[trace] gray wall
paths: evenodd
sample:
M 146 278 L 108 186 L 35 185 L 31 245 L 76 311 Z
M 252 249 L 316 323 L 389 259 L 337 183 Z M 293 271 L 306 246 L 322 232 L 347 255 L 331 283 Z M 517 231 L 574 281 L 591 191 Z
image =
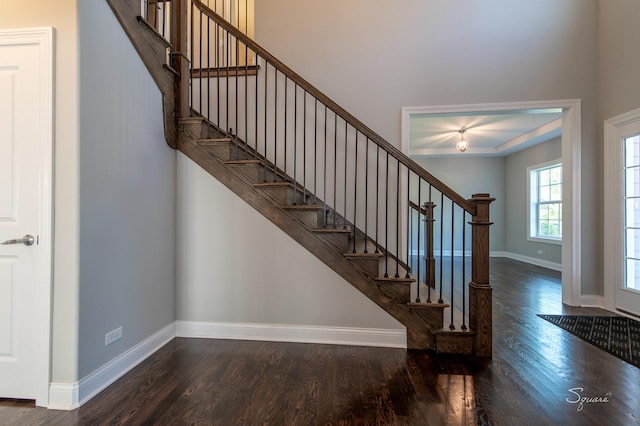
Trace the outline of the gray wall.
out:
M 490 251 L 498 255 L 505 251 L 505 236 L 506 232 L 505 205 L 504 157 L 471 157 L 467 158 L 453 157 L 445 157 L 443 158 L 413 158 L 417 163 L 432 174 L 438 177 L 451 188 L 468 199 L 475 193 L 489 193 L 496 200 L 490 204 L 490 217 L 494 224 L 490 229 Z M 468 244 L 466 250 L 471 250 Z M 466 234 L 470 237 L 470 233 Z
M 177 320 L 216 323 L 246 323 L 365 328 L 401 330 L 405 328 L 319 260 L 250 206 L 182 154 L 178 154 L 178 259 Z
M 637 52 L 640 41 L 640 27 L 637 20 L 640 15 L 640 3 L 636 0 L 600 0 L 599 5 L 599 29 L 600 33 L 599 42 L 599 118 L 598 122 L 600 127 L 599 154 L 599 161 L 596 169 L 600 177 L 599 181 L 598 192 L 601 201 L 597 209 L 600 220 L 598 224 L 600 241 L 604 240 L 602 232 L 604 222 L 604 200 L 603 191 L 604 173 L 603 169 L 604 145 L 603 125 L 604 121 L 627 112 L 640 108 L 640 56 Z M 600 293 L 604 292 L 602 283 Z M 602 252 L 599 258 L 603 258 Z
M 105 1 L 83 1 L 79 3 L 80 109 L 80 231 L 79 284 L 79 344 L 78 377 L 83 377 L 173 322 L 175 318 L 175 153 L 164 141 L 161 94 Z M 123 326 L 123 338 L 106 348 L 104 342 L 105 332 Z
M 509 156 L 505 158 L 505 172 L 504 176 L 505 186 L 506 232 L 505 245 L 507 253 L 523 256 L 557 264 L 562 264 L 562 254 L 561 245 L 556 244 L 527 241 L 528 228 L 527 213 L 528 206 L 527 195 L 528 191 L 527 184 L 527 167 L 563 158 L 561 140 L 558 138 L 542 144 L 537 145 Z M 543 254 L 538 254 L 538 250 L 542 250 Z
M 256 40 L 308 80 L 396 146 L 400 146 L 400 113 L 401 107 L 567 99 L 582 99 L 582 147 L 581 164 L 582 193 L 578 200 L 582 215 L 582 241 L 581 278 L 583 295 L 601 292 L 599 281 L 601 270 L 598 234 L 592 231 L 598 226 L 598 174 L 593 172 L 598 166 L 598 92 L 598 2 L 594 0 L 529 0 L 516 2 L 505 0 L 443 2 L 435 0 L 407 0 L 398 5 L 378 0 L 303 2 L 292 0 L 272 0 L 256 4 Z

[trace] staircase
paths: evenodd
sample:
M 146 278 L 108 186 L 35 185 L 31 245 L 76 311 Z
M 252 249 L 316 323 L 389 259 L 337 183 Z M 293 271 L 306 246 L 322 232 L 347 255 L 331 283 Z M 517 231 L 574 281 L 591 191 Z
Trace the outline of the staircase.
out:
M 489 284 L 488 249 L 489 205 L 493 199 L 486 194 L 475 194 L 470 201 L 461 197 L 311 85 L 199 0 L 144 0 L 108 0 L 164 95 L 165 133 L 169 145 L 181 151 L 335 271 L 407 328 L 407 348 L 434 350 L 441 353 L 460 353 L 485 357 L 491 357 L 491 288 Z M 467 284 L 467 270 L 472 271 Z

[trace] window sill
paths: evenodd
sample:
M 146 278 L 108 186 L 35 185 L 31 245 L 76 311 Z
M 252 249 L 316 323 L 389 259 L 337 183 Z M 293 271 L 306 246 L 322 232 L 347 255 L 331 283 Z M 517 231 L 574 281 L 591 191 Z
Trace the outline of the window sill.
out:
M 531 236 L 527 237 L 527 241 L 556 245 L 562 245 L 562 239 L 543 238 L 541 237 L 532 237 Z

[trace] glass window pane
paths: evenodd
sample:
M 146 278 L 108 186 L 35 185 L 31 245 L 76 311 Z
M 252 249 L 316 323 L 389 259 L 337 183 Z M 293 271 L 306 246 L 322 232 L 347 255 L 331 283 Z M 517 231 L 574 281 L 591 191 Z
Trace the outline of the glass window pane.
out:
M 640 199 L 628 199 L 625 201 L 626 205 L 625 213 L 626 223 L 626 227 L 640 227 Z
M 640 290 L 640 260 L 634 259 L 626 259 L 626 274 L 625 287 Z
M 544 201 L 549 201 L 550 199 L 550 190 L 549 186 L 541 186 L 539 189 L 539 201 L 543 202 Z
M 640 158 L 640 136 L 634 136 L 636 137 L 626 138 L 624 142 L 625 144 L 625 167 L 631 167 L 639 164 Z
M 530 227 L 531 236 L 544 238 L 561 239 L 562 233 L 562 164 L 552 165 L 530 171 L 530 181 L 532 185 L 530 190 L 531 212 L 530 216 L 531 220 Z
M 539 205 L 538 214 L 538 218 L 541 220 L 545 220 L 549 218 L 549 208 L 547 204 L 541 204 Z
M 636 167 L 627 168 L 625 172 L 625 192 L 627 197 L 636 197 L 640 196 L 640 168 Z
M 625 257 L 640 259 L 640 229 L 636 228 L 626 228 L 625 253 Z
M 548 185 L 550 182 L 549 169 L 539 170 L 539 185 L 541 186 Z

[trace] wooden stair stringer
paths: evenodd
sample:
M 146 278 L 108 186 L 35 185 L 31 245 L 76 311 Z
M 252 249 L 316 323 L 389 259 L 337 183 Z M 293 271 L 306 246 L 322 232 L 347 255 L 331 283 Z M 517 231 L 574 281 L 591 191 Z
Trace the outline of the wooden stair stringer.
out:
M 322 233 L 315 233 L 301 220 L 292 220 L 293 214 L 285 210 L 255 188 L 236 176 L 222 160 L 205 151 L 188 133 L 180 132 L 178 142 L 179 150 L 295 240 L 371 300 L 383 309 L 407 328 L 407 347 L 411 349 L 434 349 L 435 341 L 430 323 L 425 322 L 424 313 L 410 307 L 405 303 L 397 303 L 402 297 L 402 290 L 395 291 L 393 286 L 378 282 L 366 276 L 353 265 L 336 246 L 326 239 Z
M 163 119 L 166 143 L 173 148 L 177 148 L 178 139 L 176 87 L 177 83 L 176 76 L 176 71 L 171 69 L 167 63 L 167 50 L 169 46 L 155 30 L 138 18 L 141 12 L 139 1 L 125 0 L 106 0 L 120 23 L 162 94 L 163 100 Z

